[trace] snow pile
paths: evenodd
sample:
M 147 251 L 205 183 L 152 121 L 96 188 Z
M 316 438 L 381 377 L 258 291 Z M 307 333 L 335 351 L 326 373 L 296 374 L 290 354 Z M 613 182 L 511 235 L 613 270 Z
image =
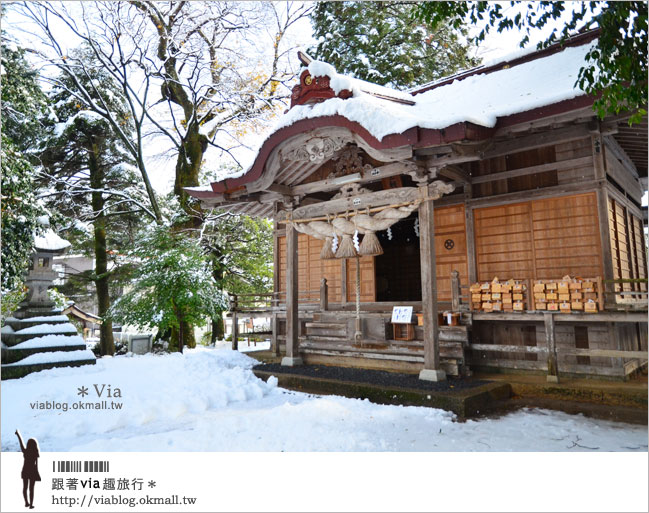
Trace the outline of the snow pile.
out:
M 29 349 L 53 347 L 59 347 L 80 345 L 84 345 L 85 343 L 82 337 L 77 335 L 73 336 L 59 335 L 47 335 L 45 336 L 33 338 L 14 346 L 10 349 Z
M 163 356 L 147 355 L 128 357 L 100 358 L 93 366 L 51 369 L 32 374 L 17 380 L 4 381 L 2 387 L 2 447 L 15 446 L 12 434 L 16 425 L 39 440 L 44 450 L 69 450 L 75 445 L 85 443 L 119 433 L 125 437 L 185 424 L 190 420 L 204 416 L 209 411 L 221 410 L 233 404 L 261 399 L 276 389 L 255 377 L 249 369 L 257 362 L 242 354 L 227 350 L 195 351 L 182 355 L 177 353 Z M 79 401 L 96 403 L 104 400 L 121 402 L 122 409 L 73 409 L 73 405 Z M 32 408 L 30 404 L 45 403 L 67 404 L 67 411 Z M 77 394 L 83 385 L 90 391 L 85 398 Z M 101 389 L 102 384 L 106 385 L 100 398 L 95 390 L 95 384 Z M 108 450 L 122 450 L 119 444 L 113 446 Z M 108 397 L 107 389 L 110 384 L 113 397 Z M 113 395 L 119 387 L 121 398 Z M 161 447 L 160 450 L 174 450 L 174 447 Z M 141 450 L 154 450 L 149 446 Z
M 48 229 L 43 235 L 35 237 L 34 242 L 36 249 L 52 251 L 59 251 L 64 249 L 70 246 L 72 244 L 70 242 L 62 238 L 51 229 Z
M 16 335 L 39 334 L 48 334 L 67 333 L 71 333 L 78 334 L 75 326 L 68 322 L 63 324 L 41 324 L 21 329 L 16 331 Z
M 614 423 L 543 410 L 525 410 L 502 417 L 457 423 L 452 413 L 432 408 L 377 405 L 367 401 L 331 396 L 323 397 L 277 389 L 277 380 L 272 378 L 266 383 L 256 378 L 249 369 L 257 362 L 240 353 L 223 348 L 157 356 L 100 358 L 95 366 L 49 370 L 2 383 L 2 450 L 18 450 L 14 430 L 18 425 L 27 436 L 37 438 L 45 451 L 495 451 L 647 451 L 647 427 Z M 123 405 L 118 409 L 74 409 L 73 404 L 105 401 Z M 78 394 L 81 386 L 88 390 L 85 398 Z M 49 403 L 53 405 L 48 409 L 37 405 Z

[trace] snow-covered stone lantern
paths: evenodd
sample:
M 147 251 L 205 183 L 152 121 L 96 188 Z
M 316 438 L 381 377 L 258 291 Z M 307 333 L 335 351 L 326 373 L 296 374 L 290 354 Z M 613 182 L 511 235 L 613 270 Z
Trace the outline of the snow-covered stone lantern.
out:
M 77 329 L 62 312 L 62 308 L 56 308 L 46 292 L 58 275 L 52 268 L 53 257 L 63 253 L 71 244 L 57 235 L 49 226 L 49 219 L 43 215 L 37 220 L 46 230 L 43 235 L 35 237 L 35 248 L 30 269 L 26 276 L 27 296 L 13 316 L 5 319 L 6 325 L 2 327 L 2 345 L 1 349 L 2 367 L 2 380 L 20 378 L 30 373 L 55 367 L 76 366 L 95 364 L 96 358 L 92 351 L 88 350 L 84 341 L 78 334 Z
M 35 251 L 32 257 L 32 262 L 26 278 L 26 284 L 28 288 L 27 296 L 24 302 L 30 306 L 53 306 L 53 302 L 48 297 L 47 290 L 58 277 L 58 275 L 52 268 L 53 259 L 55 255 L 63 254 L 67 248 L 71 245 L 69 241 L 63 239 L 49 227 L 49 220 L 46 215 L 39 218 L 39 223 L 47 228 L 44 234 L 40 236 L 36 236 L 34 241 Z

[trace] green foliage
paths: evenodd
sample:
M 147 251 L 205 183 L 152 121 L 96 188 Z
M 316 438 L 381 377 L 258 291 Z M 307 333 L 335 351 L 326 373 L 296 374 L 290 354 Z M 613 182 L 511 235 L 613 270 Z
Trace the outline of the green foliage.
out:
M 316 58 L 331 63 L 340 73 L 349 73 L 360 79 L 397 88 L 404 88 L 426 83 L 474 65 L 478 62 L 469 55 L 469 48 L 462 40 L 467 32 L 461 27 L 451 27 L 439 25 L 434 29 L 424 23 L 415 20 L 414 14 L 415 4 L 411 2 L 318 2 L 311 17 L 315 37 L 320 42 L 310 51 Z
M 0 325 L 4 326 L 5 319 L 18 309 L 19 304 L 25 299 L 27 292 L 27 287 L 21 287 L 11 290 L 3 291 L 2 295 L 2 299 L 0 303 Z
M 68 301 L 65 295 L 56 288 L 49 288 L 47 291 L 49 299 L 54 303 L 56 308 L 64 308 L 68 305 Z
M 109 313 L 110 317 L 124 324 L 130 324 L 142 329 L 157 327 L 161 332 L 171 329 L 179 329 L 182 323 L 188 323 L 193 326 L 203 326 L 206 320 L 216 316 L 227 307 L 227 301 L 213 277 L 209 266 L 202 250 L 195 240 L 184 236 L 175 236 L 171 234 L 168 227 L 155 226 L 142 236 L 138 245 L 127 257 L 140 265 L 134 265 L 131 281 L 125 293 L 114 302 Z
M 208 250 L 212 265 L 213 275 L 222 288 L 231 293 L 253 293 L 266 292 L 272 290 L 272 278 L 273 274 L 272 263 L 273 248 L 272 223 L 266 219 L 253 218 L 243 215 L 222 214 L 216 221 L 207 221 L 203 239 L 204 245 Z
M 3 290 L 20 288 L 24 273 L 27 269 L 33 249 L 33 235 L 41 229 L 37 221 L 37 217 L 44 214 L 44 210 L 38 203 L 34 192 L 33 169 L 31 165 L 21 154 L 10 139 L 3 133 L 0 158 L 1 162 L 2 217 L 1 274 L 1 285 Z
M 1 287 L 4 295 L 10 290 L 21 290 L 24 272 L 26 271 L 33 248 L 33 235 L 41 229 L 37 222 L 37 217 L 45 213 L 43 208 L 37 201 L 33 179 L 34 170 L 25 154 L 34 145 L 35 135 L 39 133 L 40 119 L 46 108 L 46 100 L 37 82 L 37 75 L 24 58 L 24 50 L 9 48 L 7 35 L 3 33 L 1 62 L 2 66 L 1 111 L 1 152 L 0 156 L 1 168 L 2 214 Z
M 1 103 L 2 133 L 14 142 L 22 152 L 33 146 L 42 129 L 42 122 L 47 110 L 47 100 L 38 83 L 38 75 L 24 58 L 24 49 L 10 47 L 7 35 L 3 32 L 2 39 L 1 63 L 3 71 L 2 76 Z
M 625 111 L 636 111 L 629 120 L 630 124 L 639 122 L 646 113 L 647 99 L 647 33 L 647 2 L 639 1 L 609 2 L 510 2 L 510 6 L 518 8 L 517 14 L 507 13 L 502 3 L 488 2 L 461 2 L 442 1 L 419 3 L 416 8 L 416 16 L 435 27 L 450 24 L 454 27 L 464 26 L 468 22 L 482 28 L 473 40 L 478 43 L 484 40 L 492 27 L 499 32 L 516 28 L 524 33 L 519 45 L 523 47 L 529 42 L 531 30 L 540 29 L 562 17 L 569 6 L 573 9 L 571 19 L 558 29 L 554 29 L 546 39 L 538 44 L 538 48 L 544 48 L 557 41 L 562 42 L 577 31 L 599 27 L 601 32 L 596 45 L 588 52 L 584 65 L 580 70 L 576 84 L 589 95 L 602 95 L 594 101 L 594 109 L 600 117 Z

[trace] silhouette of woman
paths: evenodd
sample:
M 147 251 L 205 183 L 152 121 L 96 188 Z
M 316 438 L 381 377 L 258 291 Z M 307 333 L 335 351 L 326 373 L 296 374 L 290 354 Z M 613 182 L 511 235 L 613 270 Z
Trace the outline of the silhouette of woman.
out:
M 23 496 L 25 500 L 25 507 L 34 508 L 33 504 L 34 496 L 34 486 L 36 481 L 42 481 L 38 469 L 39 450 L 37 441 L 33 438 L 29 438 L 26 448 L 20 433 L 17 429 L 15 433 L 17 435 L 24 458 L 24 462 L 21 474 L 23 482 Z M 27 490 L 29 486 L 29 502 L 27 496 Z

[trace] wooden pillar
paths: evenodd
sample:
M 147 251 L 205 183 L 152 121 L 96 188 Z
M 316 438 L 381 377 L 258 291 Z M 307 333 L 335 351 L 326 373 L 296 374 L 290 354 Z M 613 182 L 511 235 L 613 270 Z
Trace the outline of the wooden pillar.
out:
M 341 306 L 347 303 L 347 259 L 342 258 L 341 261 Z
M 606 280 L 613 280 L 614 276 L 611 241 L 610 238 L 608 203 L 608 196 L 605 185 L 601 184 L 597 190 L 597 203 L 600 238 L 601 246 L 603 277 Z
M 460 312 L 461 297 L 460 299 L 461 291 L 459 273 L 456 269 L 451 272 L 451 303 L 452 301 L 451 310 L 454 312 Z
M 238 350 L 238 318 L 236 310 L 232 310 L 232 350 Z
M 278 335 L 277 330 L 278 332 L 278 321 L 277 314 L 273 312 L 271 319 L 271 350 L 275 356 L 280 356 L 280 348 Z
M 424 339 L 424 367 L 419 375 L 420 379 L 430 381 L 442 381 L 446 379 L 445 373 L 440 367 L 437 306 L 436 267 L 434 233 L 434 210 L 433 201 L 428 198 L 428 186 L 423 184 L 420 188 L 424 201 L 419 205 L 420 249 L 422 300 L 422 304 Z
M 548 373 L 546 378 L 548 382 L 558 383 L 559 381 L 557 356 L 556 349 L 555 329 L 554 314 L 549 312 L 544 314 L 544 319 L 546 340 L 548 356 L 547 357 L 547 361 Z
M 293 366 L 302 365 L 303 361 L 299 356 L 299 329 L 298 306 L 298 235 L 293 225 L 289 223 L 286 227 L 287 254 L 286 283 L 286 355 L 282 360 L 282 365 L 287 366 Z
M 326 278 L 322 278 L 320 285 L 320 310 L 324 311 L 328 310 L 328 287 Z
M 465 204 L 464 202 L 465 218 L 466 246 L 467 254 L 468 280 L 469 284 L 474 283 L 478 281 L 476 260 L 475 245 L 474 212 L 473 207 L 468 204 L 468 200 L 472 199 L 472 188 L 471 184 L 465 184 L 464 190 Z

